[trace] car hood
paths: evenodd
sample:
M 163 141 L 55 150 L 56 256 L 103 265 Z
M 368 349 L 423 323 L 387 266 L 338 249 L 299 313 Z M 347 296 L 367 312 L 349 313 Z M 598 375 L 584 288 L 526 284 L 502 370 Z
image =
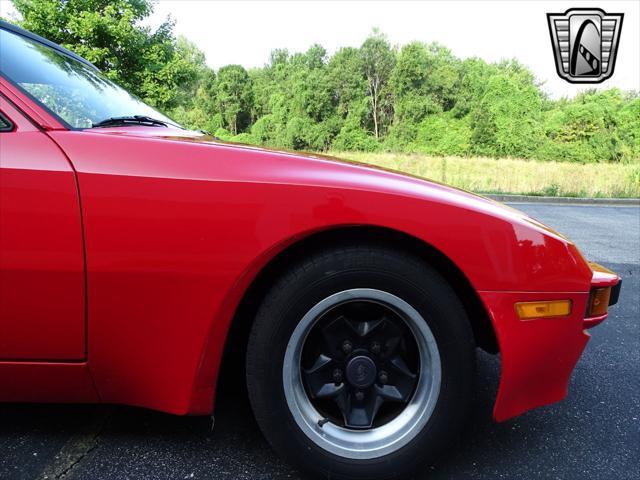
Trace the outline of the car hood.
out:
M 551 235 L 564 242 L 571 243 L 566 237 L 521 211 L 483 196 L 427 179 L 385 168 L 316 153 L 283 150 L 224 141 L 208 133 L 175 128 L 153 127 L 127 127 L 96 128 L 88 129 L 91 133 L 154 139 L 172 142 L 184 142 L 206 146 L 222 146 L 234 149 L 241 149 L 253 152 L 268 152 L 287 159 L 299 165 L 306 162 L 304 170 L 308 171 L 307 180 L 329 184 L 341 183 L 348 187 L 423 198 L 428 200 L 455 205 L 459 207 L 482 212 L 509 222 L 527 226 L 547 235 Z M 327 163 L 333 168 L 326 169 Z

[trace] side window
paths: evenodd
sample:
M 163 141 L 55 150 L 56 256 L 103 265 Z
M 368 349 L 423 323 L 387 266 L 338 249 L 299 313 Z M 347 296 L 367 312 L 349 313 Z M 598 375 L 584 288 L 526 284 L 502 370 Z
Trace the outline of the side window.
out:
M 0 114 L 0 132 L 7 132 L 13 130 L 13 125 L 10 120 L 6 117 L 4 115 L 1 111 Z

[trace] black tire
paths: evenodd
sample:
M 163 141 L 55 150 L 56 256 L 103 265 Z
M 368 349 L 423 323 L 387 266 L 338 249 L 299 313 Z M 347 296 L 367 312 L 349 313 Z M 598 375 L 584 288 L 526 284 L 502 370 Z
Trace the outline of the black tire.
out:
M 247 383 L 250 401 L 258 423 L 267 440 L 283 458 L 301 470 L 320 478 L 369 480 L 405 478 L 419 471 L 423 466 L 434 462 L 440 452 L 451 444 L 460 433 L 469 409 L 475 368 L 475 348 L 472 330 L 464 308 L 453 290 L 441 275 L 420 258 L 382 246 L 363 246 L 355 245 L 328 249 L 314 254 L 292 266 L 272 287 L 261 304 L 251 331 L 247 353 Z M 421 314 L 435 338 L 441 362 L 441 383 L 435 406 L 428 421 L 410 442 L 396 450 L 377 458 L 356 459 L 339 456 L 320 447 L 300 428 L 293 417 L 284 393 L 283 366 L 286 348 L 293 331 L 305 314 L 322 300 L 338 292 L 356 288 L 377 289 L 401 298 Z

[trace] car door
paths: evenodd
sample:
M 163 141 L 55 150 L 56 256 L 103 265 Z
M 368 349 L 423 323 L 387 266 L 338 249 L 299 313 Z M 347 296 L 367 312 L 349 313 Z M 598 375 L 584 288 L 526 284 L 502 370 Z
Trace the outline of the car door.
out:
M 66 156 L 44 131 L 39 130 L 6 99 L 0 95 L 0 362 L 14 361 L 80 361 L 86 358 L 85 336 L 85 267 L 80 204 L 75 174 Z

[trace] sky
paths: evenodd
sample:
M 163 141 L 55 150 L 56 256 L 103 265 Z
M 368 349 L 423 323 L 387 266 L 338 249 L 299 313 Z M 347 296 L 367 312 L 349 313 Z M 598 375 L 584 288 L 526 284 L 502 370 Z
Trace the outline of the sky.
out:
M 197 0 L 159 0 L 148 23 L 153 26 L 158 25 L 169 15 L 175 20 L 175 33 L 191 40 L 205 53 L 208 66 L 216 69 L 227 64 L 240 64 L 247 68 L 263 66 L 268 60 L 270 51 L 276 48 L 286 48 L 291 52 L 304 51 L 317 42 L 333 53 L 342 46 L 360 46 L 375 26 L 385 33 L 392 44 L 400 46 L 415 40 L 426 42 L 438 41 L 460 58 L 478 56 L 490 62 L 513 57 L 529 67 L 543 84 L 543 89 L 554 98 L 573 96 L 581 90 L 595 87 L 571 84 L 557 77 L 545 13 L 561 13 L 572 7 L 599 7 L 610 13 L 625 13 L 614 76 L 595 88 L 618 88 L 640 90 L 640 1 L 582 1 L 576 2 L 554 1 L 371 1 L 364 0 L 332 1 L 300 0 L 296 1 L 248 0 L 225 1 Z M 0 15 L 11 14 L 13 9 L 9 1 L 0 0 Z

